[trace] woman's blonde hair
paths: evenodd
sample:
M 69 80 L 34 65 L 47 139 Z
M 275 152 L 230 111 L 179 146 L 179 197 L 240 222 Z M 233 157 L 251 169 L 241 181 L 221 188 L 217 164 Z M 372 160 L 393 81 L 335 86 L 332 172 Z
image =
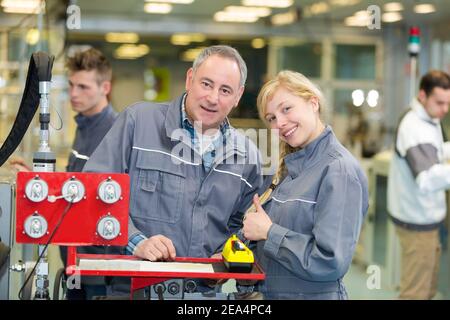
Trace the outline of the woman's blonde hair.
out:
M 273 97 L 275 93 L 279 88 L 283 88 L 287 90 L 291 93 L 308 101 L 312 98 L 316 98 L 319 106 L 319 114 L 322 114 L 325 107 L 325 100 L 322 93 L 319 88 L 302 74 L 294 71 L 285 70 L 279 72 L 275 78 L 264 84 L 259 93 L 257 99 L 257 106 L 259 115 L 263 122 L 269 127 L 265 117 L 268 103 Z M 289 154 L 300 149 L 292 147 L 284 141 L 280 141 L 279 165 L 273 178 L 271 187 L 261 197 L 262 204 L 270 195 L 275 186 L 279 184 L 285 173 L 285 165 L 284 158 Z

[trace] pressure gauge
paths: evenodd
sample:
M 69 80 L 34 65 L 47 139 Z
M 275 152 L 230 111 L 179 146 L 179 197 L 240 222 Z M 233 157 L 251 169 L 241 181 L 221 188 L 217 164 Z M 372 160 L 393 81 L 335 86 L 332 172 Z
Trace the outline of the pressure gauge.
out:
M 48 186 L 46 182 L 42 180 L 38 177 L 35 177 L 27 182 L 25 189 L 25 193 L 27 198 L 31 201 L 36 202 L 40 202 L 47 198 L 48 192 Z
M 83 184 L 78 180 L 74 178 L 69 179 L 71 180 L 66 181 L 63 185 L 62 190 L 62 194 L 65 200 L 69 202 L 76 203 L 83 199 L 83 198 L 85 194 L 85 188 Z
M 121 195 L 121 188 L 119 184 L 115 181 L 110 178 L 107 179 L 102 182 L 101 182 L 98 188 L 98 196 L 103 202 L 108 204 L 112 204 L 116 202 L 120 199 Z
M 25 220 L 24 225 L 24 232 L 30 237 L 35 239 L 40 238 L 46 234 L 48 228 L 48 224 L 45 218 L 37 213 L 34 213 L 34 214 L 30 216 Z
M 108 215 L 101 218 L 100 219 L 97 224 L 97 234 L 102 238 L 106 240 L 110 240 L 114 239 L 118 236 L 120 235 L 120 222 L 114 217 L 108 214 Z

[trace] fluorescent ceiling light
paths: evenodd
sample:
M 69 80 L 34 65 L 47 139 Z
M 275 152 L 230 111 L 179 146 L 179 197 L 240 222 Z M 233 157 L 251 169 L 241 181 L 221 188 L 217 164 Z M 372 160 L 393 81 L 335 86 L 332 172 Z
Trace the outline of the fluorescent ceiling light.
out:
M 389 2 L 391 3 L 386 3 L 384 6 L 384 10 L 390 12 L 402 11 L 404 9 L 403 5 L 399 2 Z
M 298 15 L 296 10 L 290 10 L 287 12 L 281 13 L 273 15 L 271 18 L 271 23 L 274 25 L 279 25 L 277 26 L 291 24 L 297 21 L 298 19 Z
M 387 12 L 382 14 L 382 18 L 381 18 L 383 22 L 388 23 L 396 22 L 402 20 L 402 16 L 400 13 L 396 12 Z
M 214 14 L 214 20 L 220 22 L 235 22 L 250 23 L 255 22 L 260 18 L 256 15 L 251 13 L 243 12 L 237 12 L 219 11 Z
M 245 14 L 254 15 L 260 17 L 265 17 L 270 15 L 272 11 L 270 8 L 266 7 L 256 7 L 236 6 L 228 6 L 224 8 L 226 12 L 231 12 L 239 14 L 241 13 Z
M 371 15 L 369 11 L 365 10 L 362 10 L 355 12 L 353 16 L 348 17 L 344 20 L 344 24 L 348 26 L 357 27 L 365 27 L 370 23 L 371 19 Z
M 107 42 L 116 43 L 137 43 L 139 40 L 139 35 L 135 33 L 120 33 L 110 32 L 105 35 L 105 39 Z
M 314 15 L 316 15 L 328 12 L 330 9 L 328 3 L 322 1 L 322 2 L 315 3 L 310 6 L 309 7 L 309 12 Z
M 173 34 L 171 37 L 171 43 L 174 45 L 187 45 L 191 43 L 192 42 L 203 42 L 206 40 L 206 36 L 204 34 L 198 33 L 194 33 L 192 34 Z
M 245 6 L 261 6 L 279 8 L 285 8 L 290 6 L 293 4 L 293 0 L 242 0 L 242 4 Z
M 354 16 L 359 17 L 362 19 L 364 18 L 368 18 L 372 15 L 368 12 L 370 11 L 364 10 L 360 10 L 362 11 L 357 11 L 354 15 Z
M 344 23 L 346 26 L 357 27 L 363 27 L 367 26 L 368 22 L 368 19 L 364 17 L 353 16 L 349 16 L 351 17 L 347 17 L 344 21 Z
M 331 5 L 338 6 L 351 6 L 356 4 L 360 2 L 362 0 L 332 0 L 330 1 Z
M 419 14 L 424 14 L 431 13 L 436 11 L 435 6 L 432 4 L 419 4 L 414 6 L 414 12 L 418 13 Z
M 130 44 L 123 44 L 115 50 L 114 55 L 116 58 L 121 59 L 135 59 L 143 56 L 149 53 L 150 49 L 148 45 L 142 44 L 138 45 Z
M 38 14 L 45 9 L 45 1 L 35 0 L 3 0 L 0 4 L 2 6 L 5 13 L 11 13 L 32 14 Z
M 181 58 L 181 60 L 187 62 L 191 62 L 195 60 L 196 58 L 204 48 L 205 47 L 197 47 L 199 48 L 195 48 L 189 49 L 182 53 Z
M 163 3 L 181 4 L 190 4 L 194 2 L 194 0 L 145 0 L 146 2 Z
M 144 11 L 148 13 L 161 14 L 166 14 L 172 11 L 172 5 L 165 3 L 147 3 L 145 4 L 144 5 Z

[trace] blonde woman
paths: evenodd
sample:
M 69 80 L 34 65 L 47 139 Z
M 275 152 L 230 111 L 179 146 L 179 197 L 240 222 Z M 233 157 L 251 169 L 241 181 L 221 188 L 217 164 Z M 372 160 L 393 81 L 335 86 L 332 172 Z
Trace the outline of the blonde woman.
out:
M 281 145 L 280 165 L 273 179 L 272 189 L 267 190 L 262 197 L 265 201 L 255 195 L 253 201 L 255 209 L 248 211 L 244 219 L 243 234 L 249 240 L 257 241 L 256 255 L 266 274 L 266 279 L 257 285 L 257 289 L 268 299 L 348 299 L 342 280 L 350 265 L 368 204 L 367 180 L 357 161 L 350 153 L 336 138 L 330 126 L 325 125 L 319 116 L 325 103 L 322 94 L 318 88 L 300 73 L 289 71 L 282 71 L 275 78 L 264 85 L 257 100 L 260 117 L 272 129 L 278 129 Z

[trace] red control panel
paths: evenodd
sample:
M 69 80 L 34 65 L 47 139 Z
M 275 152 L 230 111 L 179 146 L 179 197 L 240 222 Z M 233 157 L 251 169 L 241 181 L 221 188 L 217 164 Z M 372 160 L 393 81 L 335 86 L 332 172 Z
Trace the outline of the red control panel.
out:
M 129 181 L 129 176 L 125 174 L 109 173 L 31 172 L 19 172 L 17 176 L 16 213 L 16 241 L 19 243 L 46 244 L 59 222 L 61 222 L 52 239 L 51 243 L 59 245 L 126 245 L 128 240 Z M 66 210 L 65 216 L 61 221 L 61 217 Z

